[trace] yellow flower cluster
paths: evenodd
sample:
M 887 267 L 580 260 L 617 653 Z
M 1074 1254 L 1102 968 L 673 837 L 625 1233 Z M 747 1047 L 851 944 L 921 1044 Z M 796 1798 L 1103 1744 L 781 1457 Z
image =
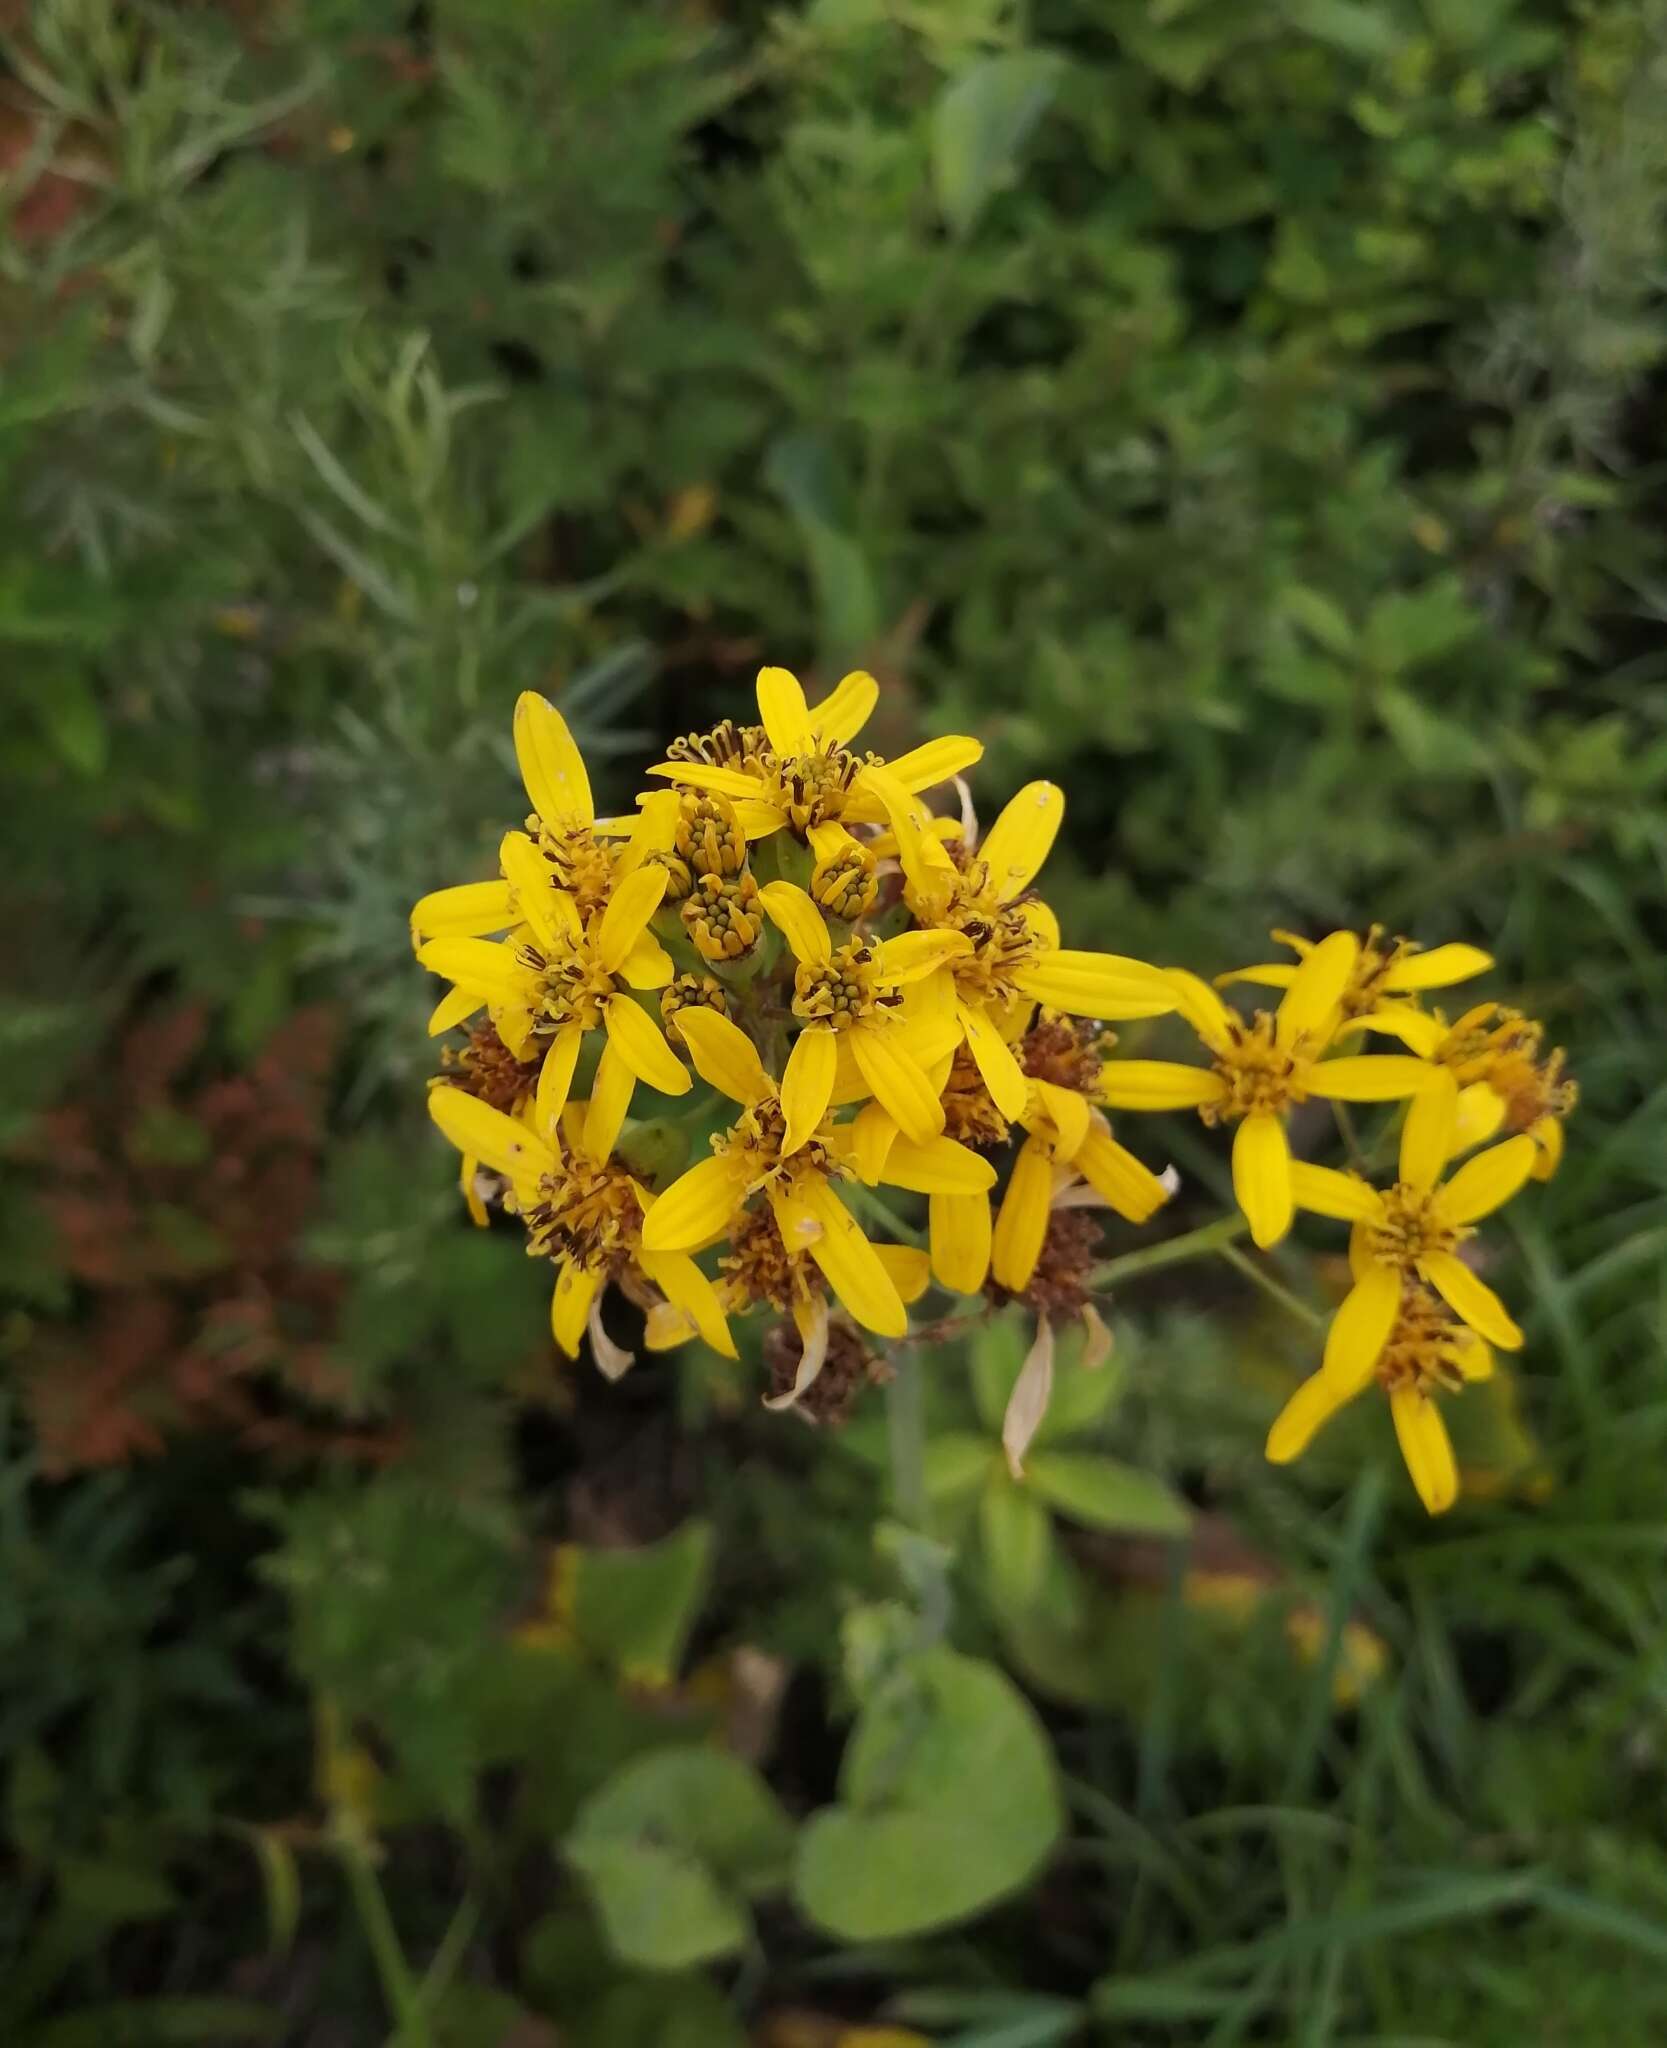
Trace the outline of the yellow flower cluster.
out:
M 1525 1020 L 1487 1005 L 1450 1025 L 1416 999 L 1487 967 L 1483 953 L 1338 933 L 1235 977 L 1283 989 L 1277 1011 L 1245 1019 L 1199 978 L 1121 955 L 1070 949 L 1034 884 L 1062 822 L 1064 796 L 1046 781 L 1022 788 L 980 838 L 965 791 L 953 815 L 935 816 L 921 793 L 955 781 L 982 756 L 976 739 L 943 737 L 889 761 L 854 745 L 879 696 L 872 676 L 851 673 L 814 707 L 785 669 L 758 675 L 758 721 L 690 735 L 670 747 L 629 816 L 598 820 L 583 759 L 557 710 L 533 692 L 518 701 L 513 737 L 532 812 L 501 840 L 499 880 L 436 890 L 411 913 L 418 960 L 449 983 L 430 1032 L 469 1031 L 429 1090 L 431 1116 L 462 1155 L 462 1188 L 478 1223 L 491 1197 L 522 1218 L 529 1251 L 557 1266 L 552 1329 L 571 1356 L 586 1333 L 605 1372 L 631 1364 L 601 1320 L 611 1284 L 643 1310 L 651 1349 L 696 1337 L 734 1357 L 730 1318 L 761 1306 L 792 1322 L 779 1406 L 803 1399 L 858 1327 L 895 1341 L 925 1288 L 1027 1301 L 1040 1315 L 1087 1314 L 1099 1244 L 1094 1208 L 1145 1223 L 1173 1188 L 1118 1141 L 1108 1111 L 1194 1108 L 1207 1124 L 1233 1123 L 1234 1186 L 1257 1243 L 1274 1244 L 1300 1206 L 1354 1220 L 1360 1283 L 1340 1314 L 1323 1371 L 1276 1426 L 1269 1455 L 1291 1457 L 1333 1407 L 1376 1371 L 1389 1387 L 1415 1476 L 1433 1469 L 1427 1390 L 1477 1366 L 1466 1328 L 1504 1344 L 1515 1327 L 1454 1251 L 1471 1223 L 1533 1171 L 1549 1170 L 1572 1089 Z M 1400 1181 L 1387 1191 L 1293 1158 L 1287 1119 L 1307 1099 L 1410 1103 Z M 1203 1042 L 1202 1065 L 1114 1057 L 1105 1024 L 1177 1012 Z M 926 1249 L 874 1240 L 883 1188 L 926 1197 Z M 1521 1132 L 1440 1182 L 1447 1160 L 1504 1126 Z M 1348 1050 L 1366 1032 L 1392 1035 L 1404 1051 Z M 994 1159 L 1011 1145 L 1011 1165 L 1000 1191 Z

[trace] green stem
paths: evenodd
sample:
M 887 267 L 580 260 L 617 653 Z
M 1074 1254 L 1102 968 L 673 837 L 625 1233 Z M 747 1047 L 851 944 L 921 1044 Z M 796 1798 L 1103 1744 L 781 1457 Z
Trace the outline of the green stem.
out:
M 1114 1258 L 1096 1270 L 1092 1281 L 1096 1289 L 1218 1252 L 1247 1233 L 1249 1224 L 1242 1215 L 1236 1212 L 1184 1234 Z
M 424 2003 L 403 1951 L 380 1882 L 363 1841 L 346 1832 L 340 1837 L 340 1853 L 356 1912 L 375 1963 L 384 1998 L 396 2023 L 394 2038 L 402 2048 L 428 2048 L 431 2040 Z
M 894 1375 L 886 1389 L 887 1424 L 893 1510 L 898 1519 L 912 1528 L 923 1528 L 926 1512 L 925 1461 L 926 1437 L 924 1359 L 920 1354 L 897 1350 L 890 1357 Z
M 1327 1318 L 1279 1282 L 1234 1244 L 1226 1243 L 1216 1247 L 1220 1256 L 1296 1319 L 1315 1329 L 1325 1328 Z

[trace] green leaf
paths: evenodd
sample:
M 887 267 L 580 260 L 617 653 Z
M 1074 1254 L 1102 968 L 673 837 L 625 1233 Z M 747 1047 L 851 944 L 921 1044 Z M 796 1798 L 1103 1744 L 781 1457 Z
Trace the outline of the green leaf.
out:
M 207 2043 L 216 2048 L 231 2041 L 267 2039 L 280 2030 L 281 2016 L 275 2011 L 242 2000 L 215 1997 L 181 1998 L 122 2000 L 86 2006 L 50 2022 L 29 2034 L 29 2048 L 107 2048 L 118 2042 L 125 2048 L 168 2048 L 168 2044 Z
M 804 1915 L 827 1932 L 851 1943 L 898 1939 L 965 1920 L 1030 1881 L 1051 1849 L 1064 1819 L 1053 1759 L 1043 1729 L 1025 1699 L 1000 1670 L 939 1646 L 912 1657 L 863 1712 L 841 1768 L 841 1804 L 815 1813 L 801 1832 L 793 1893 Z
M 725 1752 L 696 1745 L 654 1752 L 629 1764 L 586 1802 L 563 1847 L 569 1860 L 584 1877 L 615 1952 L 626 1962 L 648 1969 L 676 1969 L 732 1952 L 747 1940 L 751 1924 L 744 1900 L 776 1889 L 785 1881 L 792 1843 L 792 1825 L 772 1793 L 749 1766 Z
M 62 762 L 89 781 L 101 775 L 109 762 L 109 734 L 103 712 L 83 672 L 71 669 L 37 682 L 35 702 L 47 741 Z
M 926 1449 L 924 1467 L 927 1497 L 935 1503 L 951 1500 L 983 1484 L 990 1474 L 998 1455 L 988 1437 L 967 1432 L 948 1432 L 931 1440 Z
M 1026 1484 L 1042 1499 L 1071 1518 L 1098 1529 L 1154 1535 L 1183 1535 L 1190 1526 L 1190 1511 L 1168 1486 L 1151 1475 L 1097 1453 L 1038 1449 L 1026 1461 Z
M 675 1677 L 708 1586 L 712 1548 L 711 1525 L 694 1519 L 658 1543 L 633 1550 L 576 1549 L 571 1588 L 571 1621 L 581 1645 L 606 1659 L 621 1674 L 641 1682 L 665 1684 Z
M 568 1847 L 568 1858 L 588 1886 L 611 1947 L 623 1962 L 648 1970 L 680 1969 L 735 1953 L 747 1945 L 751 1920 L 743 1903 L 722 1887 L 707 1866 L 689 1853 L 641 1841 L 599 1840 Z
M 158 1918 L 172 1911 L 177 1901 L 172 1888 L 158 1871 L 118 1864 L 107 1858 L 63 1858 L 54 1866 L 61 1904 L 87 1917 L 114 1923 Z
M 977 60 L 942 90 L 932 114 L 931 149 L 933 181 L 940 208 L 956 234 L 968 233 L 997 189 L 1011 176 L 1021 149 L 1054 96 L 1065 68 L 1062 58 L 1042 51 L 1021 51 Z
M 1310 587 L 1294 585 L 1286 588 L 1280 595 L 1280 607 L 1325 650 L 1343 661 L 1354 657 L 1358 638 L 1345 612 L 1333 599 Z
M 996 1466 L 980 1501 L 980 1536 L 989 1592 L 995 1605 L 1003 1611 L 1021 1611 L 1035 1599 L 1045 1575 L 1053 1539 L 1051 1519 L 1041 1501 L 1010 1477 L 1004 1467 Z
M 574 2048 L 746 2048 L 747 2037 L 723 1993 L 704 1976 L 619 1985 L 583 2013 L 570 2031 L 564 2020 L 563 2041 L 571 2040 Z

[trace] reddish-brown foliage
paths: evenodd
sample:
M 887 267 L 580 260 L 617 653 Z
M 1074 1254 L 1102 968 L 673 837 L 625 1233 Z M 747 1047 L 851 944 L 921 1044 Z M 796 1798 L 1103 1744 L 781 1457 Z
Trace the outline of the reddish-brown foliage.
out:
M 73 1100 L 48 1115 L 24 1152 L 39 1174 L 60 1260 L 80 1292 L 75 1319 L 44 1324 L 25 1358 L 25 1383 L 47 1470 L 60 1472 L 156 1454 L 172 1434 L 205 1427 L 231 1430 L 253 1448 L 291 1457 L 328 1453 L 383 1459 L 397 1448 L 393 1436 L 349 1421 L 350 1390 L 330 1350 L 341 1288 L 337 1275 L 305 1258 L 300 1237 L 314 1207 L 324 1136 L 324 1095 L 336 1033 L 334 1017 L 321 1007 L 294 1013 L 246 1068 L 228 1073 L 206 1058 L 207 1018 L 198 1007 L 163 1012 L 130 1026 L 86 1076 Z

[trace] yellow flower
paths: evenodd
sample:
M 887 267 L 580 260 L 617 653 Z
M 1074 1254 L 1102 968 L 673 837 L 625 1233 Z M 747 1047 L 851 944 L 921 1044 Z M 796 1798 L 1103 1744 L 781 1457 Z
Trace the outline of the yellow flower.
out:
M 1439 1391 L 1453 1391 L 1492 1374 L 1493 1360 L 1487 1344 L 1455 1317 L 1437 1296 L 1416 1281 L 1404 1287 L 1396 1276 L 1387 1328 L 1375 1351 L 1351 1350 L 1346 1371 L 1331 1362 L 1299 1386 L 1275 1421 L 1267 1439 L 1266 1454 L 1272 1463 L 1288 1463 L 1300 1455 L 1326 1420 L 1376 1378 L 1388 1396 L 1396 1432 L 1408 1471 L 1428 1512 L 1442 1514 L 1457 1497 L 1458 1475 L 1450 1440 L 1434 1396 Z
M 859 1323 L 883 1336 L 900 1337 L 908 1327 L 904 1304 L 890 1270 L 838 1196 L 832 1182 L 846 1172 L 856 1128 L 824 1122 L 788 1149 L 788 1117 L 778 1084 L 767 1072 L 752 1041 L 730 1021 L 709 1008 L 690 1007 L 677 1015 L 680 1029 L 700 1076 L 743 1108 L 740 1116 L 716 1144 L 713 1156 L 694 1165 L 661 1195 L 644 1226 L 644 1242 L 652 1249 L 692 1250 L 732 1235 L 762 1192 L 787 1252 L 809 1254 L 840 1301 Z M 891 1185 L 921 1191 L 981 1191 L 994 1182 L 993 1169 L 964 1148 L 940 1136 L 926 1145 L 899 1138 L 881 1176 Z
M 595 1158 L 611 1153 L 639 1078 L 664 1094 L 681 1095 L 690 1087 L 689 1075 L 668 1046 L 660 1026 L 627 991 L 661 989 L 673 980 L 673 963 L 646 929 L 666 886 L 663 868 L 640 865 L 617 884 L 605 907 L 583 921 L 573 896 L 540 880 L 546 864 L 526 834 L 510 833 L 500 851 L 531 937 L 495 944 L 476 937 L 430 939 L 419 951 L 420 964 L 455 981 L 460 1000 L 485 1001 L 502 1036 L 518 1058 L 530 1048 L 546 1048 L 536 1096 L 537 1131 L 548 1137 L 566 1102 L 584 1034 L 601 1026 L 608 1034 L 589 1100 L 586 1149 Z
M 938 1192 L 929 1198 L 929 1238 L 933 1274 L 945 1288 L 965 1294 L 979 1293 L 990 1276 L 1011 1293 L 1024 1293 L 1031 1285 L 1054 1212 L 1065 1207 L 1108 1207 L 1128 1220 L 1143 1225 L 1169 1198 L 1171 1188 L 1114 1139 L 1096 1092 L 1102 1063 L 1082 1029 L 1049 1015 L 1018 1044 L 1027 1086 L 1025 1107 L 1015 1120 L 1029 1134 L 1019 1150 L 996 1218 L 987 1194 Z M 951 1137 L 982 1145 L 1006 1143 L 1010 1128 L 991 1099 L 969 1055 L 960 1050 L 939 1076 L 940 1102 Z M 853 1158 L 864 1178 L 874 1185 L 899 1132 L 896 1119 L 879 1099 L 856 1118 Z
M 923 929 L 961 933 L 969 945 L 948 962 L 945 991 L 953 1006 L 958 1038 L 966 1044 L 998 1109 L 1011 1120 L 1022 1117 L 1030 1091 L 1011 1044 L 1025 1029 L 1038 1002 L 1076 1017 L 1113 1020 L 1160 1016 L 1178 1007 L 1176 992 L 1160 969 L 1130 957 L 1062 948 L 1057 920 L 1046 905 L 1026 894 L 1052 846 L 1063 816 L 1064 796 L 1054 784 L 1038 781 L 1023 787 L 1004 809 L 964 869 L 954 865 L 924 806 L 913 800 L 894 801 L 890 816 L 905 877 L 905 900 Z
M 873 676 L 861 671 L 848 674 L 815 708 L 808 706 L 799 683 L 785 668 L 764 667 L 756 678 L 760 725 L 737 726 L 729 721 L 707 734 L 689 736 L 668 750 L 668 758 L 647 771 L 685 788 L 714 792 L 731 800 L 748 841 L 787 828 L 803 839 L 813 828 L 829 822 L 882 824 L 898 794 L 928 788 L 965 770 L 982 758 L 982 743 L 959 735 L 930 741 L 886 764 L 875 754 L 854 752 L 849 744 L 873 712 L 880 692 Z
M 1275 1014 L 1260 1012 L 1248 1023 L 1228 1008 L 1214 989 L 1190 973 L 1174 969 L 1169 976 L 1181 1010 L 1212 1056 L 1209 1067 L 1147 1060 L 1109 1060 L 1102 1074 L 1101 1100 L 1111 1106 L 1145 1111 L 1193 1107 L 1207 1124 L 1237 1122 L 1232 1158 L 1235 1193 L 1258 1246 L 1269 1247 L 1287 1234 L 1293 1215 L 1293 1164 L 1284 1123 L 1290 1109 L 1312 1096 L 1345 1101 L 1390 1101 L 1414 1095 L 1432 1082 L 1432 1070 L 1418 1059 L 1396 1055 L 1361 1055 L 1323 1059 L 1341 1023 L 1340 1003 L 1358 964 L 1359 942 L 1353 933 L 1335 932 L 1314 946 L 1296 972 Z
M 1402 1008 L 1364 1013 L 1353 1027 L 1396 1036 L 1422 1058 L 1451 1072 L 1460 1089 L 1454 1149 L 1458 1151 L 1484 1141 L 1500 1130 L 1531 1135 L 1538 1147 L 1533 1177 L 1545 1181 L 1555 1172 L 1563 1153 L 1562 1122 L 1578 1103 L 1578 1085 L 1565 1074 L 1563 1049 L 1543 1052 L 1544 1026 L 1494 1002 L 1475 1006 L 1449 1025 L 1439 1011 L 1427 1014 Z
M 583 917 L 604 904 L 612 884 L 613 856 L 596 834 L 594 806 L 583 759 L 560 712 L 536 692 L 522 692 L 514 714 L 514 743 L 526 790 L 535 812 L 526 821 L 546 864 L 542 876 L 524 865 L 519 878 L 541 894 L 556 886 L 570 892 Z M 430 892 L 416 903 L 410 917 L 414 947 L 437 937 L 482 937 L 509 930 L 526 915 L 518 906 L 515 875 L 506 867 L 500 880 L 463 884 Z
M 1386 1190 L 1375 1189 L 1358 1175 L 1300 1161 L 1293 1166 L 1294 1198 L 1303 1209 L 1350 1222 L 1355 1284 L 1337 1312 L 1328 1334 L 1323 1370 L 1334 1379 L 1357 1384 L 1370 1373 L 1392 1330 L 1405 1286 L 1420 1281 L 1434 1289 L 1478 1336 L 1501 1349 L 1519 1349 L 1524 1336 L 1495 1293 L 1457 1254 L 1476 1223 L 1511 1199 L 1531 1176 L 1536 1156 L 1535 1141 L 1525 1133 L 1475 1154 L 1445 1181 L 1440 1178 L 1452 1154 L 1458 1092 L 1450 1074 L 1438 1070 L 1438 1081 L 1413 1100 L 1402 1129 L 1398 1181 Z
M 735 1346 L 712 1284 L 682 1248 L 652 1248 L 642 1240 L 656 1200 L 617 1160 L 587 1151 L 582 1105 L 571 1105 L 565 1148 L 552 1125 L 547 1140 L 524 1123 L 453 1087 L 433 1088 L 428 1102 L 433 1121 L 456 1147 L 506 1177 L 528 1234 L 528 1255 L 554 1259 L 559 1273 L 552 1303 L 552 1330 L 557 1344 L 571 1357 L 588 1328 L 598 1365 L 614 1377 L 632 1361 L 607 1335 L 600 1317 L 601 1294 L 610 1281 L 632 1282 L 639 1274 L 687 1319 L 688 1328 L 725 1356 L 735 1357 Z
M 862 1083 L 914 1143 L 927 1144 L 944 1130 L 943 1106 L 914 1049 L 922 1041 L 921 1025 L 903 1014 L 903 989 L 937 975 L 954 956 L 970 949 L 965 937 L 951 932 L 910 931 L 880 942 L 856 937 L 835 949 L 822 914 L 810 894 L 786 881 L 775 881 L 760 891 L 762 906 L 785 937 L 796 961 L 792 1010 L 801 1023 L 781 1076 L 780 1096 L 787 1123 L 783 1154 L 794 1153 L 823 1121 L 835 1094 L 842 1049 L 848 1052 Z
M 1373 925 L 1360 945 L 1351 975 L 1338 1001 L 1345 1018 L 1354 1018 L 1374 1008 L 1384 996 L 1412 995 L 1470 980 L 1493 966 L 1492 956 L 1473 946 L 1451 942 L 1426 951 L 1406 937 L 1385 941 L 1383 927 Z M 1288 990 L 1302 963 L 1314 952 L 1316 942 L 1276 928 L 1269 936 L 1299 954 L 1296 963 L 1266 963 L 1250 966 L 1216 977 L 1217 987 L 1241 982 Z

